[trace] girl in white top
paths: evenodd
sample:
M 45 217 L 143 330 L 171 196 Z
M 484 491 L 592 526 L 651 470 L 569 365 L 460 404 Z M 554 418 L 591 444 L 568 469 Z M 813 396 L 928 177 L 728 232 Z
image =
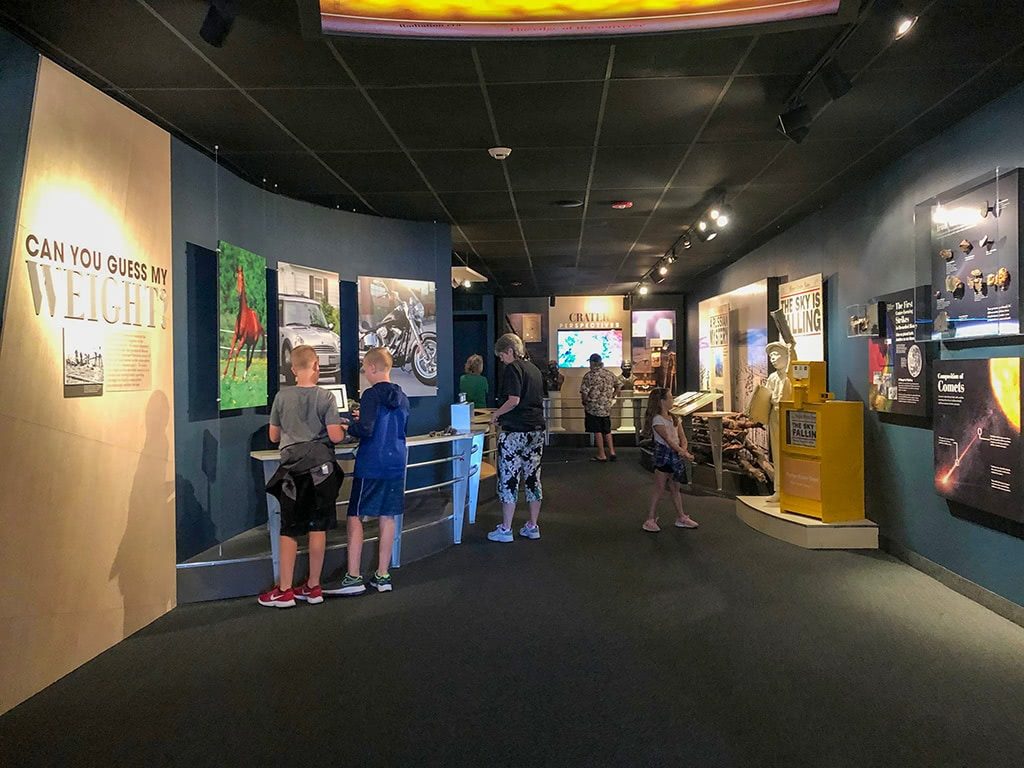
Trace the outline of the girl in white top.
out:
M 654 437 L 654 488 L 651 499 L 647 519 L 642 526 L 645 531 L 652 532 L 660 531 L 656 514 L 657 505 L 663 496 L 667 486 L 678 516 L 674 524 L 678 528 L 697 528 L 699 524 L 686 514 L 683 507 L 680 483 L 686 483 L 686 469 L 683 460 L 692 460 L 694 456 L 688 451 L 686 437 L 681 425 L 670 412 L 672 401 L 671 392 L 666 388 L 656 388 L 650 393 L 646 415 L 644 432 Z

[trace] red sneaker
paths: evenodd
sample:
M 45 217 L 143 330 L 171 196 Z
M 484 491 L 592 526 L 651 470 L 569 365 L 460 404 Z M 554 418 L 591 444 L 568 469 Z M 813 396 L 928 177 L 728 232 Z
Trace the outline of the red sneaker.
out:
M 260 594 L 258 600 L 259 604 L 263 606 L 281 608 L 288 608 L 296 606 L 294 589 L 290 589 L 282 591 L 276 584 L 270 591 Z
M 324 602 L 323 592 L 320 584 L 312 588 L 306 583 L 294 590 L 294 595 L 295 599 L 303 601 L 309 604 L 318 604 Z

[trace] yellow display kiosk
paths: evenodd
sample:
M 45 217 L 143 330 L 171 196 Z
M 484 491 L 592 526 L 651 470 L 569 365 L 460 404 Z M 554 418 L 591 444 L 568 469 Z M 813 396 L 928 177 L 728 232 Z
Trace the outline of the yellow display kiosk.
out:
M 794 362 L 792 366 L 793 401 L 781 403 L 780 414 L 781 451 L 778 472 L 781 479 L 780 511 L 811 517 L 826 523 L 838 523 L 864 519 L 863 403 L 857 402 L 835 401 L 827 390 L 825 362 Z

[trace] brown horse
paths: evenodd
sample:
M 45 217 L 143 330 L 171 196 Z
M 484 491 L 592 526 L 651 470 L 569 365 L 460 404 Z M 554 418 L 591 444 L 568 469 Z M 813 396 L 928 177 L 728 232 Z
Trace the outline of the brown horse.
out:
M 247 373 L 252 363 L 256 342 L 261 341 L 261 351 L 266 352 L 266 344 L 265 331 L 261 324 L 256 311 L 248 306 L 244 275 L 241 265 L 236 266 L 237 290 L 239 297 L 239 308 L 235 324 L 234 335 L 223 374 L 226 378 L 233 357 L 235 363 L 232 373 L 232 379 L 237 378 L 237 367 L 238 359 L 244 346 L 246 350 L 246 361 L 243 373 L 243 380 L 247 380 Z

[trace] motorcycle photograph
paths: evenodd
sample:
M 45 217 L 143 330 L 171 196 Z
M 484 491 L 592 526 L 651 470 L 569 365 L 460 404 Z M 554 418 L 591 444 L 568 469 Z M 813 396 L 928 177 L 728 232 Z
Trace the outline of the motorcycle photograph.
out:
M 410 370 L 421 384 L 430 387 L 437 387 L 437 337 L 435 332 L 423 329 L 425 314 L 424 305 L 411 289 L 407 298 L 402 298 L 396 290 L 392 290 L 381 283 L 373 283 L 374 293 L 387 300 L 392 309 L 377 323 L 364 320 L 360 322 L 359 344 L 360 360 L 367 350 L 376 347 L 383 347 L 390 351 L 395 369 Z

